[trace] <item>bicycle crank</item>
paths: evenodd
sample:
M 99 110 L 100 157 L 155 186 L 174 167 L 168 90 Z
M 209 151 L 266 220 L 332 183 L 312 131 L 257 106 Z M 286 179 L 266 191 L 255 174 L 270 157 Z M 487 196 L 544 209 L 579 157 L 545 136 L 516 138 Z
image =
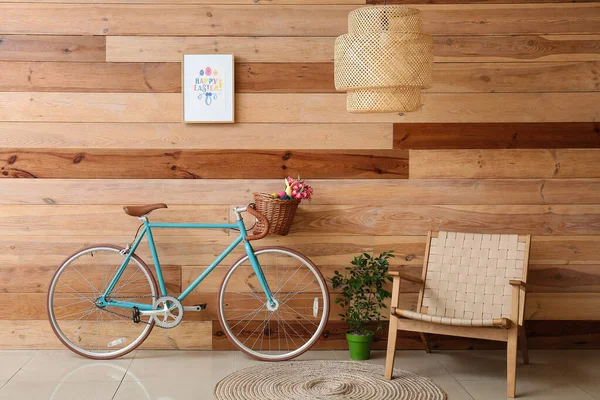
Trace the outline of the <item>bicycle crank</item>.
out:
M 207 308 L 207 303 L 201 303 L 203 304 L 198 304 L 190 306 L 184 306 L 184 311 L 199 312 Z
M 155 322 L 159 327 L 168 329 L 176 327 L 180 323 L 183 318 L 184 308 L 179 300 L 171 296 L 165 296 L 157 298 L 153 305 L 154 310 L 148 311 L 139 310 L 141 315 L 150 315 Z

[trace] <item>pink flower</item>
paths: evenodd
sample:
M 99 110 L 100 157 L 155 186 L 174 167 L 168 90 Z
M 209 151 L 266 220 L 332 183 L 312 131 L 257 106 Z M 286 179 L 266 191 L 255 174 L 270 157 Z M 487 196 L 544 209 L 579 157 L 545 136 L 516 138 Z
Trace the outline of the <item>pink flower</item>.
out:
M 286 188 L 290 186 L 291 192 L 290 197 L 293 199 L 303 200 L 304 199 L 311 199 L 313 192 L 313 190 L 309 184 L 307 184 L 306 180 L 299 177 L 295 178 L 289 176 L 285 178 Z

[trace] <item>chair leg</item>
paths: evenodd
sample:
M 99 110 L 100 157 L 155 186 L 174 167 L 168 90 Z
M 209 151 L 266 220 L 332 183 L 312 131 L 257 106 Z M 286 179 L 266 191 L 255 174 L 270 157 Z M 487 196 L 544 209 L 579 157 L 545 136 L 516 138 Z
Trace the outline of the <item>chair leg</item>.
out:
M 424 344 L 426 353 L 431 353 L 431 350 L 430 345 L 428 341 L 427 336 L 425 333 L 420 333 L 421 339 Z
M 528 351 L 526 334 L 525 330 L 523 326 L 519 326 L 519 345 L 520 345 L 523 358 L 523 361 L 525 365 L 529 364 L 529 358 Z
M 390 380 L 392 379 L 396 346 L 398 326 L 398 318 L 394 316 L 390 316 L 389 328 L 388 339 L 388 344 L 386 356 L 385 373 L 385 379 Z
M 518 347 L 518 326 L 515 326 L 510 329 L 508 333 L 507 354 L 507 398 L 515 398 L 516 380 L 517 349 Z

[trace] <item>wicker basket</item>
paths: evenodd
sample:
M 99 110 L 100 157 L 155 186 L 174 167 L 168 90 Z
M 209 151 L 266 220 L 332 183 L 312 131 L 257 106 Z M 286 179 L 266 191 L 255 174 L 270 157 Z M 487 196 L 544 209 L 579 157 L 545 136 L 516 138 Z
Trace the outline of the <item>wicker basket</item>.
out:
M 261 213 L 266 216 L 270 224 L 269 233 L 271 233 L 284 236 L 288 234 L 294 218 L 296 211 L 301 200 L 297 199 L 291 200 L 286 200 L 274 199 L 269 193 L 262 193 L 254 192 L 254 200 L 257 210 Z M 259 231 L 262 227 L 260 223 L 256 226 Z

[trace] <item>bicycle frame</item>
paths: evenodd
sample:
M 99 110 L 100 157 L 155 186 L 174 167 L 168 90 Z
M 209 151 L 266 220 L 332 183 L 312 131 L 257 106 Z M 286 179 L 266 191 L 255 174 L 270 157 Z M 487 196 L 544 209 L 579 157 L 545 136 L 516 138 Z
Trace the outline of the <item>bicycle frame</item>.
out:
M 99 299 L 97 303 L 99 307 L 108 306 L 127 308 L 137 307 L 141 311 L 149 311 L 153 310 L 153 305 L 140 303 L 110 299 L 110 295 L 126 268 L 132 256 L 135 252 L 144 237 L 148 236 L 148 242 L 151 252 L 162 297 L 167 296 L 167 292 L 151 228 L 223 229 L 239 229 L 240 235 L 216 258 L 214 262 L 185 289 L 177 298 L 181 302 L 221 263 L 223 259 L 233 251 L 239 244 L 243 242 L 248 257 L 269 303 L 274 304 L 271 291 L 251 245 L 247 239 L 247 232 L 241 216 L 238 216 L 237 224 L 214 224 L 192 223 L 153 223 L 148 221 L 146 217 L 140 217 L 144 225 L 143 229 L 130 248 L 122 264 L 115 275 L 101 299 Z

